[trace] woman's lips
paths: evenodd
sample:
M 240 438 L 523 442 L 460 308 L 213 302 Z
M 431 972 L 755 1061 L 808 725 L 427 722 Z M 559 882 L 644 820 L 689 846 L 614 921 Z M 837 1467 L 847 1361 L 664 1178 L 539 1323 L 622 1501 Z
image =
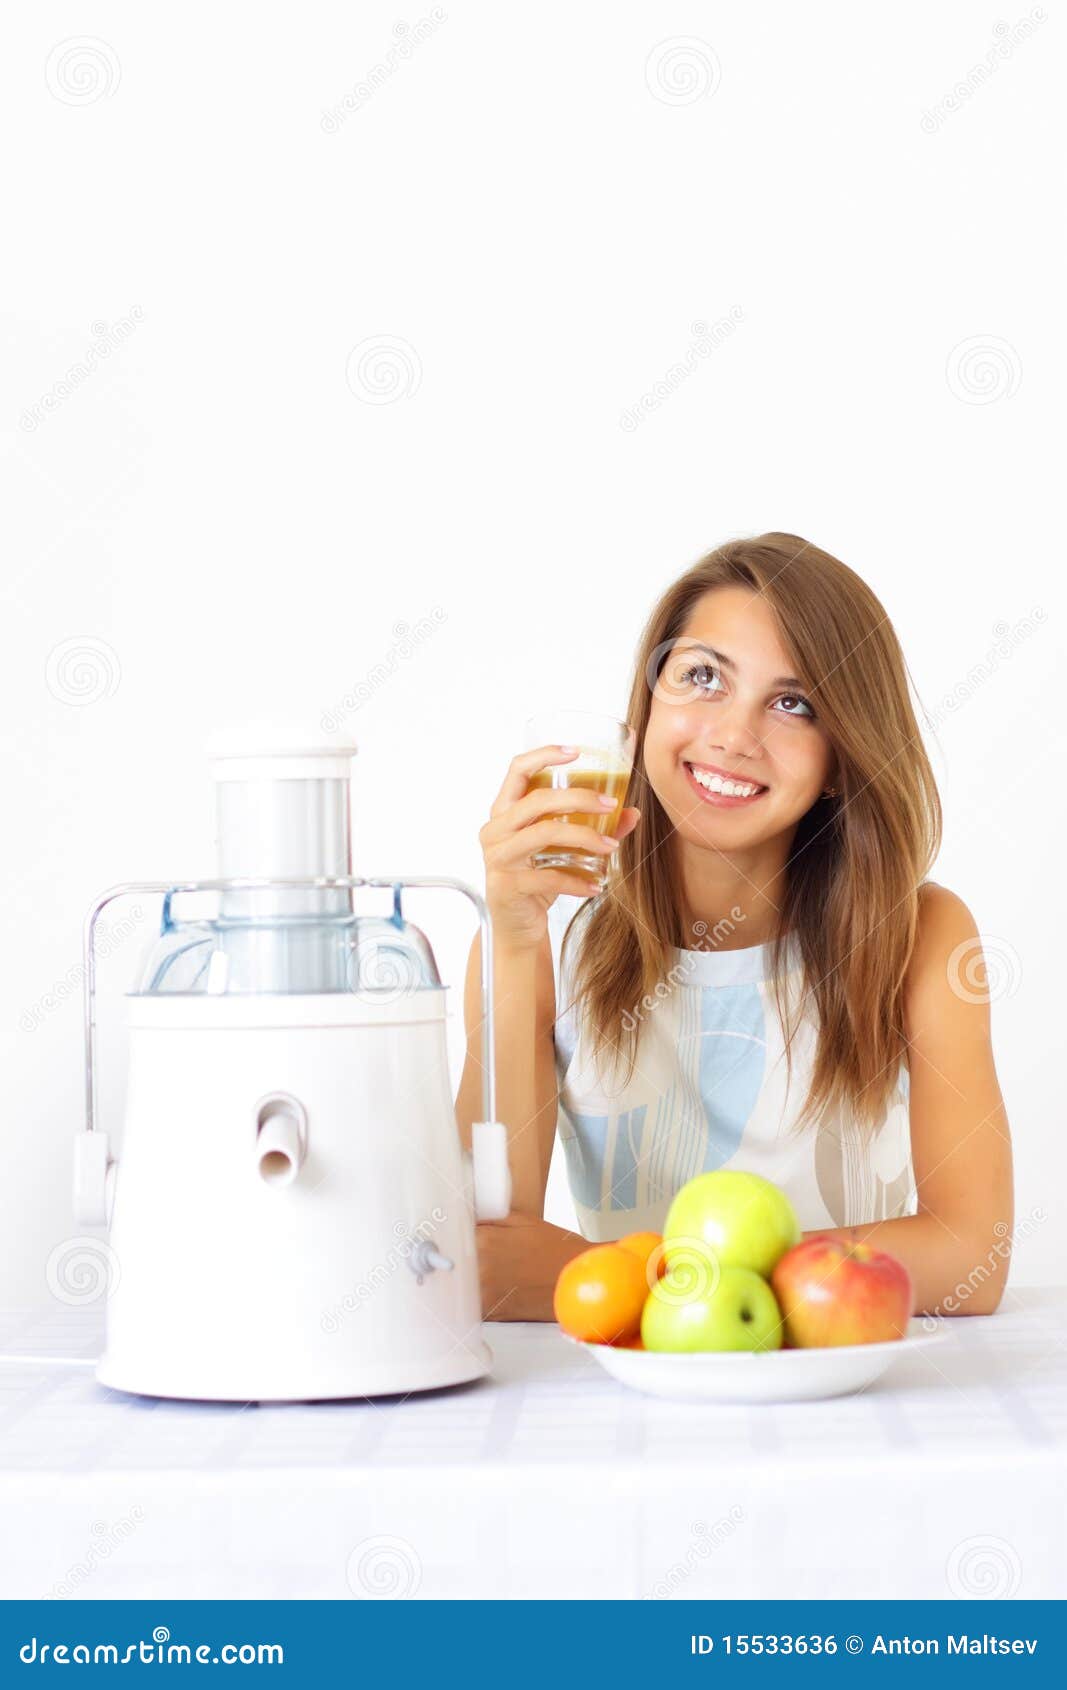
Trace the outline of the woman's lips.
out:
M 696 779 L 689 764 L 683 763 L 688 784 L 696 795 L 706 803 L 716 807 L 731 808 L 750 806 L 759 800 L 767 791 L 767 787 L 761 787 L 758 791 L 747 797 L 731 796 L 710 790 L 700 784 Z

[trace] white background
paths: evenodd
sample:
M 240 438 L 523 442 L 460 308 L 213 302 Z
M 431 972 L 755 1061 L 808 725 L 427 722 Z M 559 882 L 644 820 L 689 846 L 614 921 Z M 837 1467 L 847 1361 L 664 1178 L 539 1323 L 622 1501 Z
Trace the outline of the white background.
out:
M 837 554 L 869 580 L 898 629 L 920 699 L 939 724 L 931 743 L 947 813 L 944 851 L 933 873 L 975 912 L 993 974 L 995 1050 L 1016 1144 L 1018 1218 L 1040 1209 L 1016 1255 L 1016 1280 L 1062 1281 L 1067 1155 L 1061 1094 L 1062 526 L 1052 478 L 1062 472 L 1063 274 L 1058 261 L 1062 25 L 1040 12 L 903 4 L 878 20 L 851 5 L 544 4 L 532 9 L 451 0 L 442 11 L 370 4 L 151 7 L 86 0 L 9 15 L 0 72 L 5 137 L 3 334 L 4 1054 L 3 1302 L 46 1303 L 48 1254 L 72 1233 L 69 1142 L 81 1119 L 80 922 L 91 897 L 116 880 L 211 872 L 211 826 L 202 741 L 217 719 L 263 710 L 341 711 L 361 745 L 354 790 L 357 872 L 445 873 L 482 883 L 478 834 L 529 713 L 561 704 L 621 711 L 639 628 L 662 588 L 708 547 L 728 536 L 784 527 Z M 105 1108 L 121 1094 L 121 995 L 153 926 L 149 908 L 105 966 Z M 430 932 L 444 977 L 459 985 L 473 923 L 439 898 L 410 909 Z M 734 325 L 659 404 L 641 404 L 722 320 Z M 556 1174 L 550 1218 L 569 1216 Z

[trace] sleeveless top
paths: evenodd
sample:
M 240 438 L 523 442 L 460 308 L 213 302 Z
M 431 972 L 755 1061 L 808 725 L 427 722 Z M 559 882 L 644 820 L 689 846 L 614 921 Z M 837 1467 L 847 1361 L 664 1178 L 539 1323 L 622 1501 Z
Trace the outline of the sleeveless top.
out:
M 763 1175 L 789 1195 L 803 1231 L 865 1223 L 916 1212 L 917 1200 L 911 1159 L 908 1071 L 902 1059 L 890 1106 L 875 1132 L 839 1115 L 794 1129 L 810 1084 L 818 1028 L 806 1012 L 792 1041 L 792 1077 L 787 1086 L 783 1027 L 775 1004 L 770 943 L 729 951 L 672 951 L 672 964 L 659 991 L 629 1012 L 639 1027 L 634 1074 L 624 1086 L 625 1068 L 603 1055 L 598 1069 L 571 982 L 586 917 L 579 916 L 567 942 L 566 965 L 561 974 L 561 939 L 575 911 L 594 908 L 594 900 L 561 895 L 550 908 L 548 922 L 556 989 L 555 1057 L 559 1091 L 557 1130 L 564 1148 L 569 1183 L 582 1235 L 593 1241 L 608 1241 L 638 1230 L 661 1231 L 671 1198 L 686 1181 L 705 1170 L 732 1168 Z M 791 1010 L 804 980 L 798 944 L 792 935 L 786 959 L 786 1004 Z

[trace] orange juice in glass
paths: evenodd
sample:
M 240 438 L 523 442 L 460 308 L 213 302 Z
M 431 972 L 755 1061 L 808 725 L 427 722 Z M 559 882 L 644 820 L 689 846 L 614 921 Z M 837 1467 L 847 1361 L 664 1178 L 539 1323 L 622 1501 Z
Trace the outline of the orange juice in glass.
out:
M 594 796 L 605 794 L 615 800 L 612 810 L 561 812 L 560 823 L 589 827 L 602 836 L 615 833 L 624 805 L 633 762 L 636 733 L 627 723 L 591 712 L 563 710 L 536 715 L 526 723 L 525 749 L 555 744 L 577 746 L 578 755 L 561 764 L 537 771 L 528 781 L 528 791 L 584 789 Z M 607 882 L 607 859 L 602 855 L 558 844 L 535 853 L 533 860 L 536 866 L 560 868 L 590 878 L 592 891 L 602 891 Z

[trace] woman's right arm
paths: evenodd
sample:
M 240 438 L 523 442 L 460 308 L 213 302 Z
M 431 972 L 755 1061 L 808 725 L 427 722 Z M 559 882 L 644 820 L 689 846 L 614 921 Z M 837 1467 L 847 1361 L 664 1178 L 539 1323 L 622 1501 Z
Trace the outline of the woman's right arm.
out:
M 561 843 L 607 855 L 618 842 L 560 817 L 567 811 L 589 810 L 589 792 L 544 789 L 529 793 L 529 779 L 541 769 L 570 762 L 576 753 L 548 745 L 514 757 L 479 837 L 485 864 L 486 896 L 493 931 L 494 1003 L 497 1117 L 506 1124 L 515 1211 L 541 1217 L 559 1103 L 554 1051 L 555 995 L 547 912 L 559 894 L 589 896 L 589 882 L 578 873 L 534 866 L 533 853 Z M 471 1122 L 480 1118 L 482 1073 L 481 1046 L 480 935 L 476 935 L 468 963 L 464 996 L 467 1054 L 455 1107 L 463 1143 L 469 1149 Z
M 613 838 L 561 818 L 564 811 L 589 811 L 589 792 L 559 790 L 526 791 L 530 776 L 544 767 L 568 762 L 574 754 L 549 745 L 514 758 L 480 837 L 486 867 L 486 898 L 493 930 L 493 985 L 497 1118 L 506 1124 L 512 1184 L 512 1212 L 506 1221 L 479 1224 L 478 1238 L 485 1318 L 550 1319 L 552 1289 L 561 1266 L 586 1246 L 586 1239 L 543 1220 L 544 1201 L 558 1112 L 558 1086 L 554 1048 L 555 991 L 547 915 L 557 895 L 589 896 L 589 881 L 576 872 L 534 866 L 533 853 L 558 844 L 609 854 L 637 822 L 637 810 L 624 810 Z M 472 1123 L 482 1117 L 481 935 L 475 937 L 468 964 L 464 995 L 467 1053 L 455 1109 L 463 1143 L 469 1149 Z

